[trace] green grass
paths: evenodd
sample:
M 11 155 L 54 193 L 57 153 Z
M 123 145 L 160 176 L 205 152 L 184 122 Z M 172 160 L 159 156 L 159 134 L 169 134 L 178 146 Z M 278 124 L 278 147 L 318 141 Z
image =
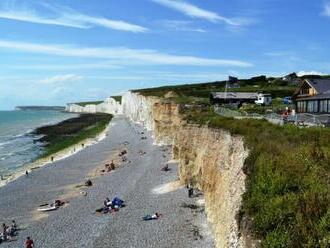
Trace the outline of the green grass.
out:
M 187 120 L 191 123 L 205 124 L 211 127 L 224 129 L 235 135 L 243 136 L 247 147 L 250 151 L 249 156 L 246 160 L 244 169 L 247 174 L 247 190 L 243 198 L 243 205 L 240 216 L 247 216 L 252 222 L 252 230 L 255 236 L 262 240 L 261 247 L 329 247 L 330 235 L 330 129 L 306 128 L 302 129 L 294 126 L 277 126 L 262 120 L 253 120 L 249 119 L 237 120 L 218 116 L 211 112 L 192 112 L 187 115 Z
M 121 103 L 122 101 L 122 96 L 111 96 L 111 98 L 115 99 L 117 102 Z
M 40 157 L 47 157 L 55 153 L 67 148 L 80 142 L 86 139 L 95 137 L 105 129 L 111 120 L 113 116 L 108 114 L 84 114 L 79 117 L 67 120 L 55 125 L 43 127 L 36 130 L 35 133 L 45 135 L 38 141 L 44 142 L 44 151 Z
M 226 81 L 218 81 L 216 82 L 194 84 L 176 85 L 170 86 L 166 86 L 154 88 L 142 89 L 135 90 L 133 91 L 141 94 L 145 96 L 152 96 L 163 97 L 168 91 L 172 91 L 176 93 L 179 97 L 186 97 L 209 98 L 211 92 L 221 91 L 225 90 Z M 291 85 L 287 82 L 277 79 L 270 82 L 271 78 L 259 77 L 255 77 L 255 78 L 239 80 L 240 88 L 236 88 L 228 89 L 228 91 L 239 92 L 256 92 L 261 91 L 266 93 L 270 93 L 274 98 L 279 97 L 291 96 L 296 88 L 295 86 Z
M 285 111 L 287 107 L 291 109 L 293 109 L 295 108 L 293 104 L 283 104 L 282 99 L 283 98 L 276 98 L 272 100 L 272 104 L 268 106 L 264 106 L 253 104 L 243 104 L 242 108 L 241 106 L 239 110 L 239 111 L 249 113 L 256 113 L 264 115 L 265 114 L 274 113 L 281 114 Z
M 79 102 L 74 104 L 84 107 L 88 105 L 97 105 L 103 102 L 104 101 L 93 101 L 89 102 Z
M 261 239 L 261 247 L 298 247 L 330 247 L 330 129 L 306 128 L 302 129 L 294 126 L 276 126 L 264 120 L 257 120 L 247 119 L 239 120 L 221 117 L 210 111 L 202 112 L 199 107 L 194 110 L 182 108 L 188 122 L 227 130 L 234 135 L 244 136 L 246 146 L 250 152 L 245 162 L 244 169 L 247 175 L 247 187 L 239 217 L 239 222 L 246 221 L 245 217 L 252 223 L 251 230 L 256 239 Z M 225 81 L 209 83 L 169 86 L 138 90 L 133 91 L 146 96 L 164 97 L 168 91 L 173 91 L 177 96 L 169 99 L 181 104 L 189 104 L 208 103 L 210 92 L 225 91 Z M 233 88 L 228 91 L 241 92 L 261 92 L 270 93 L 275 100 L 271 109 L 279 113 L 287 106 L 282 104 L 281 99 L 286 96 L 291 96 L 297 87 L 278 78 L 267 78 L 263 76 L 239 81 L 240 88 Z M 247 106 L 247 111 L 264 113 L 268 107 L 252 106 Z

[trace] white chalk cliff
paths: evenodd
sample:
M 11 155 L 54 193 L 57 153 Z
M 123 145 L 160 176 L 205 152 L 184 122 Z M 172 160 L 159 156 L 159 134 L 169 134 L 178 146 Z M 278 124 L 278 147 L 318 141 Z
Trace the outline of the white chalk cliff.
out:
M 242 201 L 242 196 L 245 191 L 245 176 L 243 169 L 245 159 L 248 155 L 248 152 L 244 146 L 244 142 L 241 137 L 233 136 L 226 131 L 200 126 L 188 124 L 183 120 L 180 114 L 180 105 L 166 100 L 155 97 L 147 97 L 131 92 L 129 92 L 123 96 L 122 104 L 123 106 L 123 113 L 133 121 L 143 124 L 148 129 L 153 131 L 156 143 L 172 145 L 173 149 L 173 158 L 179 161 L 179 177 L 181 182 L 185 184 L 189 183 L 202 190 L 205 196 L 206 211 L 209 222 L 212 223 L 213 231 L 216 242 L 216 246 L 220 248 L 226 247 L 235 248 L 247 247 L 246 236 L 240 232 L 237 220 Z
M 101 103 L 97 104 L 88 104 L 83 106 L 75 103 L 71 103 L 67 104 L 66 110 L 67 112 L 80 113 L 106 113 L 115 115 L 117 114 L 121 114 L 122 112 L 122 108 L 121 103 L 117 101 L 114 98 L 110 97 Z

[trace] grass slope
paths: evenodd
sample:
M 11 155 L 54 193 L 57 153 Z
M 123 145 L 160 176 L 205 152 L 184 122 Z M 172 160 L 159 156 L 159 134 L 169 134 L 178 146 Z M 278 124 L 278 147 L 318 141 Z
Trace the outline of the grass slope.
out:
M 145 96 L 155 96 L 162 97 L 169 91 L 175 92 L 178 96 L 174 100 L 179 103 L 191 103 L 192 101 L 203 102 L 209 102 L 210 92 L 225 91 L 226 81 L 217 81 L 217 82 L 193 84 L 166 86 L 156 88 L 140 89 L 132 91 L 141 94 Z M 228 89 L 228 91 L 239 92 L 255 92 L 260 91 L 270 93 L 274 98 L 278 97 L 291 96 L 296 88 L 296 87 L 288 82 L 273 78 L 267 78 L 263 76 L 247 79 L 242 79 L 238 81 L 240 88 L 234 88 Z
M 39 141 L 45 143 L 45 150 L 41 157 L 46 157 L 62 150 L 80 142 L 86 139 L 94 137 L 105 129 L 111 120 L 113 116 L 108 114 L 83 114 L 78 117 L 67 120 L 64 121 L 55 125 L 41 127 L 36 130 L 34 134 L 44 135 Z
M 117 102 L 121 103 L 122 101 L 122 96 L 111 96 L 111 98 L 115 99 Z
M 79 102 L 74 104 L 84 107 L 88 105 L 97 105 L 102 103 L 104 101 L 93 101 L 89 102 Z

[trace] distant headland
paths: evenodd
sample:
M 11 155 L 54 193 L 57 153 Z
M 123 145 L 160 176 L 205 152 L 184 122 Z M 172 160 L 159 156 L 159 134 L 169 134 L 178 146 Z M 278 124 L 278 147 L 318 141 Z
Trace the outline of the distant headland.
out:
M 65 111 L 65 107 L 63 106 L 17 106 L 16 105 L 15 110 L 22 111 L 31 111 L 29 110 L 36 111 Z

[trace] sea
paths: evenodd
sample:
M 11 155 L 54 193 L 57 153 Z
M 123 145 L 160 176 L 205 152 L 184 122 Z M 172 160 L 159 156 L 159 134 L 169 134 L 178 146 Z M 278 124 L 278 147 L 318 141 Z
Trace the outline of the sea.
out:
M 34 111 L 0 111 L 0 181 L 5 180 L 10 177 L 18 171 L 22 171 L 24 167 L 30 164 L 38 158 L 42 154 L 43 150 L 42 144 L 36 141 L 41 136 L 33 135 L 32 133 L 36 128 L 47 125 L 54 124 L 73 117 L 78 116 L 75 114 L 57 111 Z

